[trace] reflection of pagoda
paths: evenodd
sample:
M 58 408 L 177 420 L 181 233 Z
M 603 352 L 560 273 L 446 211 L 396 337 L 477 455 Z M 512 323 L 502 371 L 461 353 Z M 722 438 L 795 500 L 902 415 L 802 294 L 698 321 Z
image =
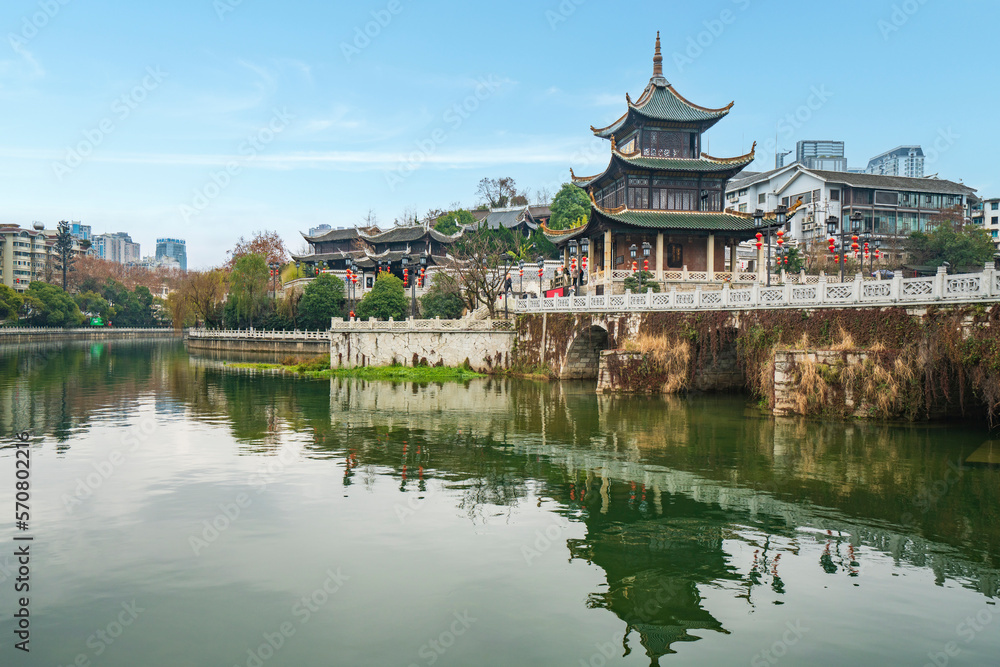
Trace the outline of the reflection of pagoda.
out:
M 650 248 L 649 269 L 660 280 L 666 271 L 704 272 L 711 281 L 715 272 L 726 272 L 726 247 L 736 256 L 735 245 L 751 238 L 756 232 L 751 214 L 724 211 L 726 182 L 754 160 L 754 152 L 735 158 L 714 158 L 702 152 L 703 134 L 728 114 L 733 104 L 715 110 L 699 106 L 682 97 L 664 77 L 659 36 L 657 38 L 653 78 L 635 102 L 626 94 L 627 112 L 610 126 L 601 129 L 591 128 L 596 136 L 611 140 L 611 161 L 603 173 L 588 177 L 573 177 L 574 184 L 588 191 L 592 202 L 589 223 L 569 231 L 546 231 L 552 241 L 567 251 L 570 240 L 589 239 L 589 265 L 592 273 L 604 271 L 603 285 L 598 286 L 598 292 L 611 286 L 612 271 L 632 268 L 632 249 Z
M 676 652 L 670 648 L 674 642 L 695 641 L 700 638 L 699 629 L 726 633 L 721 623 L 702 607 L 698 585 L 739 576 L 727 565 L 718 528 L 718 519 L 705 504 L 675 496 L 661 508 L 664 514 L 658 515 L 650 511 L 644 490 L 620 484 L 613 484 L 600 492 L 610 496 L 606 514 L 594 506 L 585 519 L 588 529 L 586 539 L 569 541 L 571 556 L 591 562 L 605 570 L 608 590 L 590 595 L 589 606 L 611 610 L 627 624 L 625 640 L 626 651 L 631 633 L 636 633 L 652 665 L 658 665 L 660 657 Z M 599 500 L 593 490 L 590 497 L 599 505 Z

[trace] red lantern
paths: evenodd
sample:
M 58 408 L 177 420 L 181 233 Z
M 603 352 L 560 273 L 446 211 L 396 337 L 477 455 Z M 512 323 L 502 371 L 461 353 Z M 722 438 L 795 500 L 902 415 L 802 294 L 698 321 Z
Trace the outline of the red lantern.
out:
M 544 273 L 544 267 L 540 267 L 538 271 L 538 274 L 539 280 L 542 280 Z
M 643 269 L 644 273 L 649 271 L 649 263 L 648 259 L 644 259 L 643 265 Z
M 582 264 L 582 268 L 584 272 L 586 272 L 588 267 L 588 259 L 585 255 L 581 260 Z
M 633 261 L 632 264 L 632 272 L 635 273 L 639 270 L 638 269 L 637 262 Z
M 839 264 L 840 260 L 840 256 L 835 254 L 834 259 L 835 264 Z
M 574 256 L 571 260 L 571 271 L 575 273 L 576 271 L 577 265 L 577 261 L 575 257 Z
M 315 271 L 315 275 L 318 277 L 320 273 L 320 268 L 317 266 L 316 265 Z
M 784 243 L 784 239 L 785 231 L 781 230 L 777 232 L 777 244 L 780 249 Z
M 418 287 L 422 289 L 424 286 L 426 275 L 426 269 L 422 267 L 420 273 Z
M 408 269 L 404 267 L 403 272 L 403 278 L 404 288 L 408 288 L 409 273 Z

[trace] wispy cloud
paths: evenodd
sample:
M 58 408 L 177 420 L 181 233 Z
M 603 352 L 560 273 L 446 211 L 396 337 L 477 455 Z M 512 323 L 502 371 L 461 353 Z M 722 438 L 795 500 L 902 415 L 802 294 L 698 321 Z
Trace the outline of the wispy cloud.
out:
M 441 152 L 427 157 L 425 164 L 442 169 L 456 169 L 515 164 L 544 164 L 563 165 L 578 164 L 582 144 L 577 140 L 543 144 L 533 141 L 515 145 L 507 144 L 501 147 L 464 147 Z M 279 170 L 379 170 L 393 167 L 408 159 L 410 150 L 332 151 L 300 151 L 258 156 L 247 168 Z M 90 159 L 94 162 L 139 165 L 190 167 L 222 167 L 232 162 L 234 156 L 226 154 L 146 153 L 109 152 Z M 2 158 L 33 160 L 55 160 L 62 156 L 56 151 L 2 148 L 0 152 Z
M 39 79 L 45 77 L 45 70 L 35 58 L 32 53 L 22 46 L 17 46 L 13 50 L 19 57 L 12 59 L 0 60 L 0 83 L 6 80 L 20 82 Z

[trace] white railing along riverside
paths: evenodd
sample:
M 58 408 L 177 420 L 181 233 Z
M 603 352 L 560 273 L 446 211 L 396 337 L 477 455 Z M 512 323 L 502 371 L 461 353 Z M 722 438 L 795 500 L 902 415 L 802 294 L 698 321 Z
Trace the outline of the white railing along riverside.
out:
M 27 327 L 23 328 L 13 327 L 4 327 L 0 329 L 0 336 L 9 335 L 39 334 L 94 333 L 108 332 L 123 333 L 140 333 L 161 332 L 165 334 L 173 334 L 175 329 L 159 327 L 142 328 L 96 327 L 60 328 L 52 327 Z
M 593 295 L 520 300 L 514 302 L 514 311 L 521 313 L 569 312 L 601 312 L 719 310 L 749 310 L 767 308 L 871 307 L 901 305 L 931 305 L 1000 302 L 1000 272 L 995 271 L 990 263 L 982 273 L 972 274 L 948 275 L 942 267 L 934 277 L 905 279 L 898 275 L 890 280 L 864 280 L 859 273 L 853 282 L 831 282 L 823 275 L 814 283 L 789 283 L 767 287 L 759 284 L 747 285 L 725 285 L 720 289 L 703 289 L 699 286 L 685 292 L 674 287 L 665 292 L 597 296 Z
M 336 318 L 331 321 L 331 332 L 337 333 L 359 331 L 408 332 L 471 332 L 508 331 L 513 329 L 512 322 L 505 320 L 481 320 L 461 319 L 457 320 L 433 319 L 411 319 L 396 321 L 392 319 L 385 321 L 356 319 L 348 321 Z
M 225 330 L 191 329 L 188 333 L 189 338 L 210 339 L 241 340 L 272 340 L 305 341 L 329 340 L 329 333 L 325 331 L 272 331 L 251 329 L 247 330 Z

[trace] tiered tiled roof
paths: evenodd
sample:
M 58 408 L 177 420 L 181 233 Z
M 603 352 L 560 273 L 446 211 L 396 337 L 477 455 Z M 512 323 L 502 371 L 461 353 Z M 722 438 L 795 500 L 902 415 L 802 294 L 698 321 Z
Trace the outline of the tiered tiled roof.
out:
M 756 143 L 749 154 L 733 158 L 715 158 L 703 153 L 699 159 L 662 158 L 658 157 L 642 157 L 639 152 L 624 155 L 613 144 L 612 159 L 605 171 L 595 176 L 585 177 L 578 177 L 571 171 L 571 176 L 575 185 L 582 188 L 587 188 L 611 173 L 616 167 L 644 169 L 658 171 L 668 171 L 675 173 L 710 174 L 721 176 L 732 176 L 754 161 Z
M 604 128 L 590 127 L 596 136 L 607 139 L 615 135 L 621 137 L 637 126 L 639 120 L 648 120 L 673 123 L 696 124 L 707 130 L 729 113 L 735 103 L 717 109 L 707 108 L 692 103 L 678 93 L 663 76 L 660 37 L 658 32 L 654 60 L 654 75 L 647 87 L 634 103 L 626 93 L 627 111 L 619 120 Z

